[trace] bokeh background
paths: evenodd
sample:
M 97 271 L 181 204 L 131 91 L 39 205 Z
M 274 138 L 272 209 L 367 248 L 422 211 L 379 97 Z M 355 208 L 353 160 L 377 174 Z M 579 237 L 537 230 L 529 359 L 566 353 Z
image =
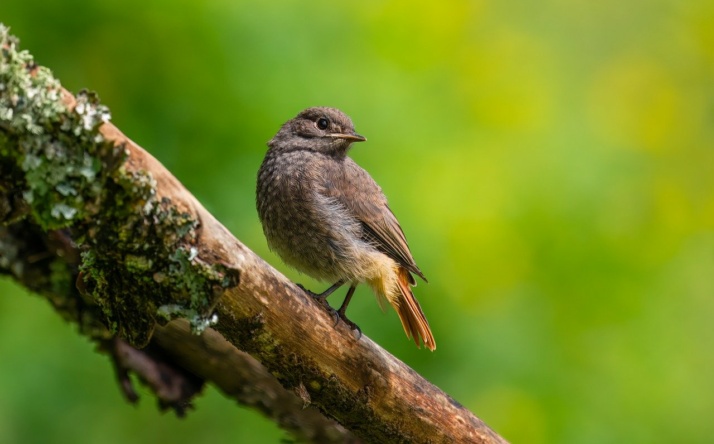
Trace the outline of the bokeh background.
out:
M 290 271 L 268 250 L 254 208 L 254 182 L 267 142 L 283 122 L 307 106 L 326 105 L 343 108 L 370 142 L 356 146 L 351 154 L 382 186 L 409 239 L 415 257 L 431 282 L 415 289 L 437 337 L 437 352 L 418 351 L 405 337 L 395 313 L 381 314 L 370 292 L 361 288 L 349 311 L 365 333 L 456 398 L 513 443 L 709 443 L 714 435 L 714 16 L 714 3 L 708 0 L 494 1 L 390 1 L 90 0 L 2 0 L 0 18 L 23 44 L 73 92 L 85 87 L 99 92 L 121 130 L 158 157 L 239 239 L 293 279 L 318 289 L 324 286 Z M 0 443 L 277 442 L 286 435 L 256 413 L 239 407 L 212 388 L 196 402 L 197 410 L 184 421 L 158 413 L 148 392 L 136 408 L 121 399 L 109 362 L 52 311 L 47 303 L 3 278 L 0 287 Z

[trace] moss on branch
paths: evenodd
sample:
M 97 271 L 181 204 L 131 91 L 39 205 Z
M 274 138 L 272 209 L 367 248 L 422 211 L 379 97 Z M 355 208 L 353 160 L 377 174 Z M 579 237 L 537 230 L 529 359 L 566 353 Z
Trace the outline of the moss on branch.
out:
M 79 286 L 84 300 L 97 308 L 96 312 L 110 334 L 118 334 L 139 348 L 147 343 L 157 321 L 163 323 L 174 317 L 188 317 L 195 332 L 200 332 L 216 320 L 211 310 L 224 289 L 236 284 L 236 276 L 220 265 L 212 265 L 202 260 L 195 246 L 201 223 L 189 212 L 179 211 L 168 198 L 159 199 L 156 194 L 156 183 L 149 172 L 128 164 L 124 146 L 108 140 L 101 130 L 110 120 L 110 110 L 100 103 L 97 94 L 82 91 L 74 98 L 64 90 L 48 69 L 37 65 L 28 51 L 19 51 L 18 41 L 5 26 L 0 25 L 0 162 L 0 222 L 9 225 L 23 220 L 37 226 L 44 232 L 65 231 L 82 252 L 77 264 L 79 271 Z M 77 271 L 68 266 L 52 265 L 50 277 L 57 285 L 66 287 Z M 57 301 L 54 305 L 74 305 Z M 82 331 L 97 332 L 94 327 Z

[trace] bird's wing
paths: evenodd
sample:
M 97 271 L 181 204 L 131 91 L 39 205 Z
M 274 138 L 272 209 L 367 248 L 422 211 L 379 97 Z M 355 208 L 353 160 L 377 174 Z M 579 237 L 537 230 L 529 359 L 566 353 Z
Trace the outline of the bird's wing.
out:
M 396 218 L 387 204 L 387 200 L 381 189 L 366 171 L 353 162 L 350 158 L 345 158 L 344 167 L 323 176 L 324 184 L 323 193 L 333 198 L 347 209 L 363 225 L 363 239 L 373 245 L 378 249 L 392 258 L 409 271 L 419 276 L 426 281 L 425 277 L 414 261 L 410 251 L 404 234 Z

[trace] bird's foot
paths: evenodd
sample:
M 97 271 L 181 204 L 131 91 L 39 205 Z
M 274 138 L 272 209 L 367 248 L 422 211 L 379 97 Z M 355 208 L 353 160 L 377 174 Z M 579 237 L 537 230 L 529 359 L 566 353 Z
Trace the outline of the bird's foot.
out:
M 296 285 L 302 290 L 306 293 L 313 298 L 321 298 L 322 295 L 315 293 L 311 291 L 306 288 L 301 284 L 297 283 Z
M 315 293 L 307 289 L 301 284 L 295 284 L 314 300 L 321 304 L 327 311 L 332 317 L 334 321 L 335 327 L 339 321 L 340 317 L 335 309 L 328 303 L 327 298 L 329 294 L 321 293 Z
M 358 340 L 361 338 L 362 334 L 360 327 L 355 323 L 346 317 L 345 310 L 342 309 L 335 311 L 338 321 L 341 320 L 353 331 L 357 331 L 356 335 Z M 334 324 L 337 325 L 337 322 Z
M 357 339 L 361 339 L 362 333 L 358 325 L 347 318 L 345 313 L 350 300 L 355 290 L 355 285 L 351 286 L 343 303 L 339 309 L 335 310 L 327 301 L 327 297 L 331 294 L 344 283 L 342 279 L 322 293 L 315 293 L 307 289 L 302 284 L 295 284 L 312 298 L 322 305 L 334 319 L 334 326 L 338 326 L 337 325 L 341 319 L 352 331 L 357 331 Z

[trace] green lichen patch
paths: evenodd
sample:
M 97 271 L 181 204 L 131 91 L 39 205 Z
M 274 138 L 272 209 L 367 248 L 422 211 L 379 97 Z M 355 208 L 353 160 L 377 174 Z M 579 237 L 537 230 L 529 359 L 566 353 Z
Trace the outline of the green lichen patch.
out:
M 36 65 L 30 53 L 18 50 L 18 41 L 0 23 L 0 174 L 0 222 L 13 223 L 24 217 L 47 233 L 62 229 L 82 252 L 78 285 L 82 303 L 92 305 L 91 313 L 112 332 L 126 338 L 133 346 L 144 346 L 148 341 L 156 322 L 166 317 L 185 316 L 190 318 L 196 332 L 204 330 L 213 320 L 212 310 L 217 298 L 226 288 L 236 284 L 236 276 L 225 267 L 203 262 L 197 243 L 198 222 L 189 214 L 182 212 L 167 197 L 159 197 L 156 182 L 150 172 L 132 170 L 126 162 L 128 152 L 122 141 L 106 140 L 99 129 L 111 119 L 108 108 L 101 104 L 96 94 L 85 92 L 77 93 L 75 106 L 70 106 L 59 83 L 46 68 Z M 54 267 L 49 271 L 52 281 L 63 286 L 73 283 L 76 269 Z M 76 297 L 76 293 L 68 292 L 68 298 Z
M 195 333 L 200 333 L 215 322 L 212 311 L 213 305 L 224 289 L 236 284 L 225 267 L 207 264 L 200 260 L 196 242 L 197 221 L 185 213 L 180 213 L 168 198 L 157 198 L 155 181 L 146 172 L 129 172 L 122 166 L 104 183 L 101 201 L 106 203 L 100 210 L 101 224 L 93 219 L 78 224 L 78 232 L 84 233 L 81 240 L 91 248 L 84 253 L 81 268 L 83 281 L 94 301 L 101 309 L 107 326 L 136 346 L 142 346 L 148 342 L 155 323 L 181 316 L 189 319 Z
M 192 333 L 200 335 L 205 329 L 214 325 L 218 322 L 218 316 L 214 314 L 207 316 L 197 312 L 193 309 L 187 308 L 183 306 L 175 304 L 161 305 L 157 311 L 157 315 L 167 321 L 179 317 L 188 319 L 192 329 Z
M 71 226 L 73 222 L 87 217 L 96 207 L 101 184 L 97 179 L 102 166 L 102 158 L 116 154 L 112 145 L 103 140 L 97 129 L 103 123 L 111 118 L 108 109 L 100 104 L 97 96 L 90 93 L 77 94 L 77 104 L 70 113 L 62 99 L 62 87 L 47 68 L 37 66 L 28 51 L 18 51 L 18 40 L 9 35 L 8 29 L 0 24 L 0 47 L 2 51 L 0 68 L 0 156 L 12 160 L 18 169 L 24 173 L 23 199 L 28 203 L 33 217 L 44 230 L 58 229 Z

